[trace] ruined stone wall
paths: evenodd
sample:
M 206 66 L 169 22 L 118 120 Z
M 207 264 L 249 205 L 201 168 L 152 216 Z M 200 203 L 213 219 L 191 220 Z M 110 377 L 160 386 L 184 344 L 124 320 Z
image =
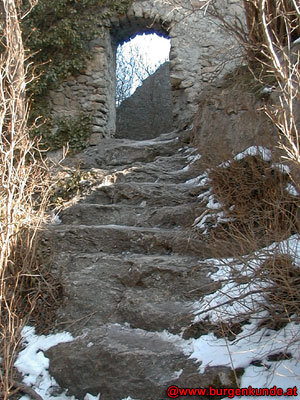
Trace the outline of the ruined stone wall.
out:
M 71 77 L 60 86 L 60 88 L 50 93 L 50 105 L 53 115 L 62 116 L 75 116 L 81 113 L 90 113 L 93 118 L 93 124 L 92 129 L 95 139 L 98 140 L 104 137 L 109 137 L 114 136 L 116 112 L 112 94 L 115 89 L 115 70 L 111 67 L 115 62 L 115 56 L 112 49 L 109 30 L 105 27 L 99 26 L 99 37 L 89 44 L 93 54 L 92 58 L 88 63 L 87 69 L 80 75 L 75 77 Z
M 170 83 L 169 78 L 169 63 L 165 63 L 153 74 L 144 80 L 143 84 L 137 88 L 133 95 L 123 101 L 117 109 L 116 128 L 116 138 L 124 138 L 136 140 L 144 140 L 156 137 L 163 133 L 171 132 L 173 127 L 172 106 L 172 100 Z
M 116 49 L 118 43 L 128 40 L 132 36 L 140 32 L 157 32 L 171 38 L 170 62 L 170 79 L 172 90 L 174 127 L 180 127 L 189 122 L 196 111 L 202 88 L 234 67 L 240 61 L 241 51 L 233 36 L 224 30 L 221 21 L 198 9 L 204 3 L 197 0 L 188 0 L 181 3 L 189 8 L 193 7 L 193 13 L 172 7 L 172 0 L 148 0 L 134 2 L 127 15 L 116 16 L 107 21 L 99 21 L 99 38 L 88 44 L 93 55 L 86 70 L 81 75 L 74 77 L 63 83 L 59 89 L 50 94 L 52 113 L 60 116 L 65 115 L 76 115 L 82 112 L 89 112 L 92 116 L 92 132 L 91 143 L 97 143 L 104 137 L 111 137 L 115 134 L 116 122 L 115 91 L 116 79 L 115 75 Z M 217 4 L 223 17 L 230 18 L 237 14 L 243 19 L 242 1 L 238 0 L 220 0 Z

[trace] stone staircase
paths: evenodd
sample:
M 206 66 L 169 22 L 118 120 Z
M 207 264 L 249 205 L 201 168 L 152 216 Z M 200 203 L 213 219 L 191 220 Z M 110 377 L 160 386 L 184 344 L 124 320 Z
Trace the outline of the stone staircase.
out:
M 101 400 L 120 400 L 129 397 L 138 400 L 167 399 L 166 388 L 171 385 L 186 387 L 203 387 L 213 383 L 219 385 L 231 385 L 231 370 L 223 367 L 206 370 L 205 374 L 199 375 L 198 367 L 184 352 L 183 340 L 180 336 L 193 320 L 193 302 L 216 288 L 208 276 L 212 269 L 203 261 L 210 255 L 209 250 L 191 231 L 190 226 L 201 211 L 197 197 L 200 190 L 185 182 L 194 175 L 186 166 L 191 151 L 186 144 L 187 132 L 164 134 L 150 141 L 104 140 L 96 147 L 92 147 L 79 156 L 83 168 L 101 172 L 103 177 L 89 193 L 61 214 L 62 224 L 49 227 L 46 235 L 51 241 L 55 253 L 54 265 L 61 273 L 67 296 L 64 306 L 59 310 L 56 329 L 69 331 L 77 338 L 72 342 L 58 345 L 46 352 L 50 360 L 50 371 L 60 386 L 81 400 L 87 392 L 95 395 L 101 393 Z

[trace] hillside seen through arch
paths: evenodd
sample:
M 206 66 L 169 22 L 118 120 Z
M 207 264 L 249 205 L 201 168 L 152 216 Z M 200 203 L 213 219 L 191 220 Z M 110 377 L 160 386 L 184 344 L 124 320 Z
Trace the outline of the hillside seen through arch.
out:
M 119 106 L 122 102 L 124 100 L 133 94 L 137 87 L 141 85 L 146 78 L 151 75 L 164 63 L 169 60 L 170 45 L 170 41 L 168 38 L 160 36 L 155 33 L 148 34 L 139 34 L 135 36 L 128 41 L 120 44 L 117 49 L 116 60 L 116 77 L 117 81 L 116 88 L 116 105 Z

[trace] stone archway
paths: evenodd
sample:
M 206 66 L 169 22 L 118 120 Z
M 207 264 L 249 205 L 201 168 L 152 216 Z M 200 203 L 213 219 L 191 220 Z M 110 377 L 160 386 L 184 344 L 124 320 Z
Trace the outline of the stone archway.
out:
M 99 37 L 88 44 L 93 56 L 89 62 L 86 70 L 79 76 L 71 77 L 61 85 L 59 89 L 50 94 L 51 106 L 54 115 L 74 116 L 83 113 L 88 113 L 92 118 L 92 131 L 91 144 L 97 144 L 102 138 L 115 136 L 116 122 L 115 89 L 115 57 L 116 43 L 144 30 L 154 30 L 163 34 L 167 33 L 171 40 L 170 65 L 170 79 L 172 91 L 174 126 L 178 128 L 184 127 L 191 119 L 196 112 L 203 87 L 212 83 L 239 64 L 242 53 L 234 37 L 229 33 L 225 31 L 220 20 L 205 14 L 201 9 L 201 1 L 192 1 L 199 4 L 199 10 L 195 5 L 191 13 L 183 16 L 165 1 L 149 0 L 136 0 L 126 15 L 112 17 L 107 20 L 99 21 Z M 244 10 L 239 0 L 219 0 L 219 7 L 225 19 L 238 14 L 243 18 Z

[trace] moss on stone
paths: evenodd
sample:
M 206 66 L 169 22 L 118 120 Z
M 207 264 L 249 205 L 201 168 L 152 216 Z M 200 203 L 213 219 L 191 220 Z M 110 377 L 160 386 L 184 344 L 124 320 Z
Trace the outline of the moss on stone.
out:
M 101 34 L 101 24 L 104 24 L 105 19 L 124 14 L 132 4 L 132 0 L 82 0 L 78 1 L 72 0 L 40 0 L 34 8 L 22 22 L 22 29 L 26 48 L 29 55 L 28 66 L 33 65 L 32 74 L 36 77 L 27 85 L 27 92 L 31 100 L 31 122 L 42 116 L 44 120 L 51 120 L 47 98 L 49 90 L 57 88 L 62 81 L 71 76 L 75 76 L 84 70 L 91 55 L 88 43 Z M 44 134 L 49 128 L 50 122 L 45 129 L 34 130 L 37 135 Z M 25 3 L 24 8 L 29 7 L 29 3 Z

